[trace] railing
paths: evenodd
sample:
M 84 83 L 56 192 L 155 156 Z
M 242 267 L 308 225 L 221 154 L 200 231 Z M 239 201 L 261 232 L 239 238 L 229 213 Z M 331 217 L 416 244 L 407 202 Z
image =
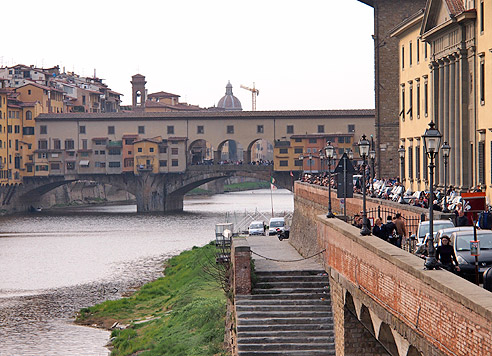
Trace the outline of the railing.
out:
M 247 233 L 250 225 L 252 221 L 263 221 L 267 224 L 272 216 L 271 213 L 263 213 L 256 210 L 253 213 L 244 211 L 243 213 L 238 212 L 226 213 L 225 221 L 234 223 L 234 233 Z M 274 217 L 284 217 L 287 226 L 290 226 L 291 224 L 293 212 L 278 212 L 274 213 Z

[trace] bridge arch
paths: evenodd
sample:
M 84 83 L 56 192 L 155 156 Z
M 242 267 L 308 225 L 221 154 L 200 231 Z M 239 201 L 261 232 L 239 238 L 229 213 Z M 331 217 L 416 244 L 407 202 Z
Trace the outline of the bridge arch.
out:
M 238 161 L 245 162 L 244 151 L 243 145 L 240 142 L 233 139 L 227 139 L 220 142 L 215 152 L 214 161 L 218 162 L 226 160 L 231 161 Z
M 383 322 L 380 327 L 379 332 L 379 334 L 377 338 L 384 348 L 388 351 L 390 355 L 394 356 L 398 356 L 399 354 L 398 348 L 394 337 L 390 327 L 387 323 Z
M 191 165 L 203 163 L 207 161 L 213 162 L 215 149 L 213 145 L 208 141 L 204 139 L 197 139 L 193 141 L 188 145 L 188 161 Z
M 244 161 L 248 163 L 259 160 L 261 155 L 262 157 L 261 159 L 271 161 L 273 160 L 273 143 L 265 139 L 261 138 L 256 138 L 249 143 L 246 150 L 244 154 Z

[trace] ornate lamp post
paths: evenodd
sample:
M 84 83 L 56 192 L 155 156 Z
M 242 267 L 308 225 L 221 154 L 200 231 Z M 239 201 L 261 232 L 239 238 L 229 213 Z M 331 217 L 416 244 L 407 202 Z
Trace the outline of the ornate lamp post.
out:
M 371 197 L 375 197 L 374 187 L 373 183 L 375 178 L 375 162 L 376 152 L 373 150 L 372 149 L 369 153 L 369 157 L 371 161 L 372 172 L 371 187 Z
M 370 142 L 366 139 L 366 135 L 362 135 L 361 139 L 358 144 L 360 156 L 361 156 L 363 160 L 362 167 L 363 175 L 362 173 L 363 196 L 363 225 L 360 232 L 362 236 L 366 236 L 371 234 L 370 230 L 368 227 L 368 221 L 366 211 L 366 193 L 365 172 L 366 162 L 369 152 L 370 146 Z
M 324 173 L 324 161 L 325 157 L 323 152 L 324 151 L 320 150 L 319 158 L 320 160 L 320 173 Z
M 400 199 L 400 203 L 403 204 L 405 204 L 404 195 L 404 191 L 405 189 L 403 183 L 403 178 L 405 173 L 404 170 L 405 149 L 405 148 L 402 144 L 398 150 L 398 152 L 400 159 L 400 167 L 401 175 L 400 173 L 401 180 L 401 191 L 400 195 L 401 195 Z
M 304 173 L 304 168 L 303 163 L 304 165 L 303 159 L 304 161 L 304 156 L 301 154 L 299 157 L 299 159 L 301 163 L 301 167 L 302 173 L 300 174 Z
M 433 232 L 433 203 L 434 199 L 433 195 L 434 181 L 433 183 L 435 165 L 434 164 L 434 160 L 438 153 L 442 136 L 440 132 L 435 128 L 435 124 L 431 121 L 428 128 L 422 137 L 424 142 L 424 148 L 429 160 L 428 166 L 429 170 L 430 195 L 429 198 L 429 233 L 430 235 L 427 243 L 428 253 L 425 264 L 425 269 L 431 270 L 437 267 L 438 263 L 435 256 L 434 237 Z
M 309 157 L 309 172 L 311 175 L 312 171 L 312 161 L 313 157 L 312 154 L 309 154 L 308 159 Z
M 331 166 L 332 160 L 334 156 L 334 152 L 335 150 L 330 141 L 327 141 L 327 145 L 325 148 L 325 154 L 327 158 L 328 162 L 328 168 L 329 176 L 328 174 L 329 184 L 329 195 L 328 208 L 328 212 L 326 216 L 328 218 L 334 218 L 335 216 L 332 211 L 331 198 Z
M 448 160 L 451 148 L 449 144 L 445 141 L 441 148 L 442 150 L 444 166 L 444 193 L 443 212 L 445 213 L 449 213 L 447 201 L 447 186 L 448 172 L 447 168 L 448 164 Z

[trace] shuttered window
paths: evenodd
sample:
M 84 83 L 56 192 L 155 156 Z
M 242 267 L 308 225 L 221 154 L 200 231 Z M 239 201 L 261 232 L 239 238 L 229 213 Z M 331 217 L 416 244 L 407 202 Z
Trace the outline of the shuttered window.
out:
M 415 177 L 419 182 L 421 178 L 420 169 L 420 146 L 416 146 L 415 149 Z
M 408 148 L 408 175 L 410 180 L 413 180 L 413 148 L 414 147 L 410 146 Z
M 484 162 L 485 154 L 485 143 L 486 142 L 482 141 L 478 143 L 478 182 L 484 184 L 485 182 L 485 160 Z

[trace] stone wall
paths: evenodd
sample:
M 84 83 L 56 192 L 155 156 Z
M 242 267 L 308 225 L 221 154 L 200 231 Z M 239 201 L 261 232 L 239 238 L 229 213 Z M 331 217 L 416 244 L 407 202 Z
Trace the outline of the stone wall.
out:
M 315 186 L 296 184 L 295 211 L 294 228 L 291 242 L 300 252 L 325 249 L 322 262 L 330 275 L 334 315 L 336 323 L 337 356 L 361 354 L 360 350 L 349 350 L 346 331 L 351 322 L 345 312 L 349 305 L 348 300 L 353 300 L 352 307 L 359 320 L 366 320 L 366 324 L 372 325 L 374 334 L 387 350 L 400 350 L 401 355 L 422 355 L 484 356 L 492 354 L 492 308 L 490 292 L 446 271 L 423 271 L 424 261 L 374 236 L 361 236 L 358 229 L 337 219 L 325 219 L 324 212 L 325 190 Z M 317 216 L 315 221 L 310 220 L 316 210 L 323 211 L 323 215 Z M 361 342 L 372 342 L 366 335 L 360 333 Z M 317 235 L 312 234 L 312 224 L 317 224 Z M 307 232 L 301 236 L 293 236 L 303 232 Z M 351 345 L 358 340 L 351 340 Z M 379 351 L 374 349 L 375 356 Z

